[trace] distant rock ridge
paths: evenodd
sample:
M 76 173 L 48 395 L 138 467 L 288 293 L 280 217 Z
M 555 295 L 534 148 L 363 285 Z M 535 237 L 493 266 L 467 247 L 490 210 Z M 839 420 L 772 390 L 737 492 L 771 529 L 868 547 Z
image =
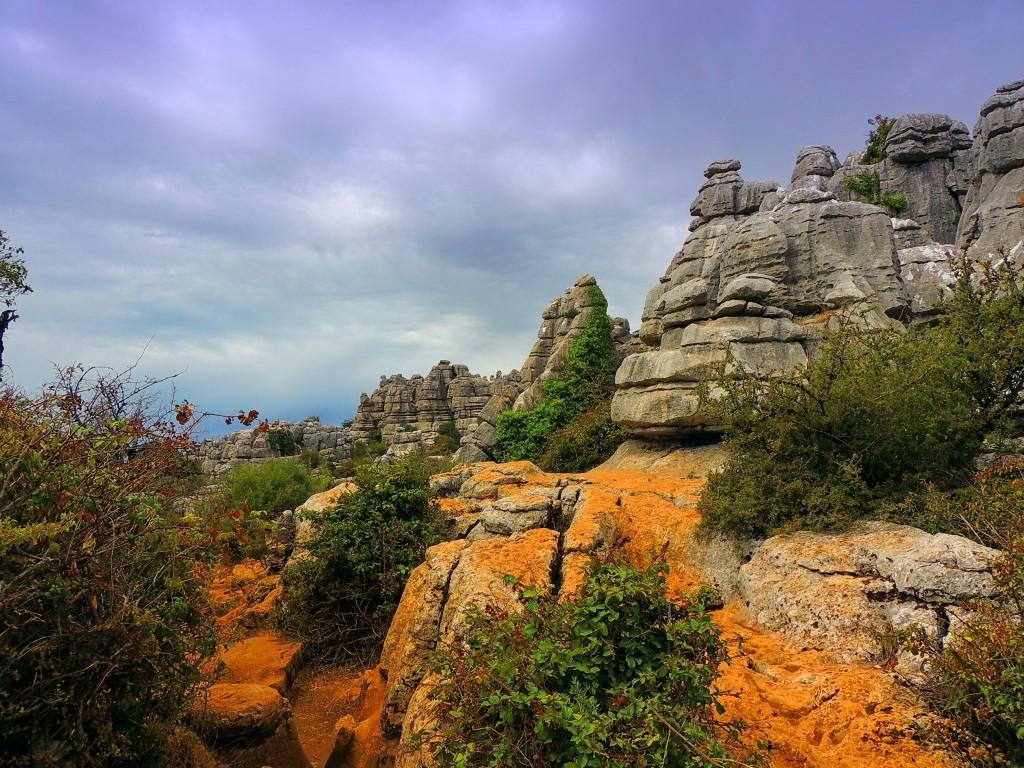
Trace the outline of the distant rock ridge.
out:
M 518 411 L 529 410 L 542 401 L 544 384 L 561 373 L 568 353 L 585 326 L 592 312 L 593 301 L 586 289 L 598 283 L 592 275 L 587 274 L 580 277 L 564 294 L 553 299 L 543 312 L 537 340 L 522 367 L 510 374 L 494 392 L 479 414 L 479 423 L 463 437 L 462 445 L 454 457 L 457 464 L 491 460 L 497 443 L 497 423 L 499 414 L 510 409 Z M 630 334 L 629 321 L 623 318 L 612 318 L 612 339 L 616 352 L 616 365 L 629 354 L 644 348 L 638 337 Z
M 282 455 L 273 447 L 268 433 L 255 428 L 240 430 L 219 438 L 203 440 L 199 447 L 199 454 L 202 472 L 216 476 L 248 463 L 258 464 Z M 342 459 L 350 457 L 352 441 L 349 426 L 321 424 L 318 417 L 312 416 L 300 422 L 275 421 L 270 426 L 270 431 L 287 430 L 291 435 L 299 451 L 316 451 L 325 459 Z
M 942 114 L 909 114 L 896 119 L 887 136 L 882 161 L 864 166 L 862 152 L 852 153 L 842 165 L 831 147 L 815 144 L 799 150 L 789 186 L 767 181 L 747 182 L 740 175 L 741 163 L 733 158 L 711 162 L 691 210 L 690 235 L 646 300 L 639 337 L 649 348 L 627 358 L 618 370 L 611 418 L 633 436 L 671 440 L 716 427 L 698 409 L 697 387 L 708 365 L 731 357 L 757 375 L 768 375 L 806 365 L 817 349 L 829 311 L 853 309 L 870 326 L 927 321 L 954 281 L 949 261 L 961 247 L 973 255 L 994 255 L 1001 250 L 1008 259 L 1024 260 L 1024 80 L 1001 87 L 984 105 L 972 139 L 965 125 Z M 906 195 L 907 206 L 897 219 L 850 188 L 847 180 L 858 175 L 877 176 L 879 195 Z
M 456 429 L 463 433 L 474 428 L 479 421 L 480 413 L 495 392 L 503 388 L 510 377 L 499 372 L 489 377 L 472 374 L 466 365 L 441 360 L 425 376 L 417 375 L 407 378 L 402 375 L 382 376 L 378 388 L 371 394 L 363 394 L 351 429 L 353 441 L 365 441 L 380 435 L 380 439 L 387 444 L 410 445 L 409 449 L 431 450 L 442 425 L 453 421 Z

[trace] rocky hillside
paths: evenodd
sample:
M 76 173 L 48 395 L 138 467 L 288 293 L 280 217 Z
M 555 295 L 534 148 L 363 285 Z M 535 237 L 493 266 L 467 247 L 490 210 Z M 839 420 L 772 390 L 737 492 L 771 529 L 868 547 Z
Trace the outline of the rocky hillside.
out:
M 207 474 L 220 475 L 245 463 L 258 463 L 282 456 L 281 452 L 274 444 L 271 432 L 288 432 L 297 451 L 317 451 L 325 460 L 347 458 L 351 451 L 352 440 L 349 427 L 321 424 L 318 417 L 312 416 L 300 422 L 275 421 L 266 433 L 257 428 L 240 430 L 220 438 L 203 440 L 199 449 L 199 457 L 202 471 Z
M 944 115 L 905 115 L 896 120 L 886 136 L 882 161 L 865 165 L 863 152 L 852 153 L 841 166 L 832 148 L 818 144 L 800 149 L 789 185 L 741 179 L 739 160 L 719 160 L 707 166 L 706 179 L 691 207 L 691 233 L 647 298 L 639 336 L 654 349 L 628 357 L 618 371 L 612 417 L 632 435 L 653 438 L 680 437 L 712 427 L 698 410 L 695 390 L 704 366 L 731 357 L 756 373 L 765 374 L 807 364 L 830 311 L 850 308 L 875 325 L 926 319 L 952 280 L 948 261 L 959 247 L 972 255 L 1024 259 L 1024 80 L 1001 87 L 984 105 L 972 139 L 964 125 Z M 880 204 L 885 196 L 905 196 L 905 208 L 896 219 Z M 867 187 L 848 183 L 858 177 L 874 184 L 874 201 L 857 191 Z

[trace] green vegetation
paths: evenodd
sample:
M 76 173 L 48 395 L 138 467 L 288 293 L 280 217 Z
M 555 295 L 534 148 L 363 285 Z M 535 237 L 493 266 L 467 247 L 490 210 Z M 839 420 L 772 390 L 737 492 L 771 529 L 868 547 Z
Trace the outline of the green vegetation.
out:
M 248 510 L 259 511 L 276 514 L 299 506 L 313 494 L 327 490 L 332 485 L 330 477 L 321 475 L 313 476 L 303 463 L 286 459 L 273 459 L 259 464 L 245 464 L 226 473 L 223 482 L 231 503 L 237 507 L 244 504 Z
M 611 420 L 610 398 L 606 397 L 593 407 L 585 411 L 571 421 L 567 426 L 552 432 L 548 437 L 548 447 L 536 462 L 543 470 L 556 472 L 579 472 L 595 467 L 610 457 L 626 438 L 626 433 Z
M 334 660 L 350 656 L 365 657 L 378 653 L 409 574 L 423 559 L 426 548 L 439 541 L 441 529 L 428 481 L 435 467 L 428 457 L 413 454 L 387 466 L 366 462 L 357 468 L 355 491 L 342 497 L 338 505 L 312 518 L 316 534 L 309 547 L 311 556 L 285 573 L 286 605 L 280 619 L 281 625 L 303 637 L 311 654 L 322 660 Z
M 298 444 L 291 430 L 286 428 L 272 428 L 267 433 L 268 444 L 282 457 L 286 457 L 295 456 Z
M 727 659 L 727 650 L 705 610 L 706 593 L 686 596 L 681 604 L 671 604 L 665 596 L 665 564 L 654 564 L 643 570 L 618 562 L 592 566 L 576 598 L 565 602 L 535 588 L 520 588 L 523 612 L 492 605 L 469 614 L 460 640 L 438 650 L 431 666 L 440 678 L 432 693 L 438 707 L 439 744 L 436 756 L 441 766 L 494 766 L 527 765 L 540 767 L 627 766 L 735 766 L 717 734 L 712 713 L 722 711 L 714 685 L 718 665 Z
M 214 649 L 214 634 L 206 603 L 202 565 L 213 535 L 204 528 L 189 527 L 173 513 L 168 480 L 183 470 L 183 453 L 192 443 L 164 422 L 140 419 L 85 418 L 91 393 L 75 389 L 27 400 L 7 391 L 0 400 L 0 618 L 0 764 L 39 767 L 157 766 L 162 746 L 191 700 L 191 690 L 200 682 L 200 667 Z
M 864 198 L 871 203 L 885 208 L 891 217 L 895 217 L 907 209 L 909 203 L 906 193 L 887 195 L 881 193 L 879 174 L 874 171 L 864 171 L 843 179 L 844 186 Z
M 885 156 L 884 151 L 885 142 L 890 131 L 896 120 L 892 118 L 879 114 L 868 120 L 869 125 L 873 126 L 866 141 L 866 150 L 860 161 L 864 165 L 877 163 L 883 160 Z
M 1017 457 L 980 473 L 969 487 L 931 499 L 934 507 L 945 508 L 948 517 L 963 520 L 964 532 L 1003 550 L 994 567 L 994 581 L 1001 594 L 998 600 L 978 601 L 971 605 L 964 624 L 956 626 L 945 645 L 918 632 L 908 646 L 926 656 L 929 682 L 925 692 L 932 706 L 952 721 L 954 731 L 946 737 L 973 758 L 972 764 L 1024 765 L 1024 633 L 1020 632 L 1024 622 L 1024 459 Z
M 751 377 L 718 375 L 716 398 L 709 398 L 711 383 L 704 385 L 705 408 L 723 420 L 729 460 L 725 470 L 711 477 L 699 503 L 707 525 L 757 537 L 784 530 L 838 528 L 862 518 L 887 517 L 905 521 L 915 495 L 964 485 L 971 477 L 973 460 L 983 441 L 1005 423 L 1024 386 L 1024 279 L 1008 268 L 992 269 L 965 262 L 960 265 L 957 286 L 937 327 L 870 332 L 849 318 L 827 334 L 817 359 L 805 370 L 792 371 L 760 383 Z
M 501 461 L 531 460 L 537 462 L 546 454 L 548 460 L 543 468 L 549 471 L 572 471 L 580 467 L 561 464 L 558 458 L 584 454 L 584 446 L 578 452 L 565 445 L 566 441 L 593 429 L 594 415 L 583 417 L 590 409 L 603 409 L 610 400 L 613 384 L 614 351 L 611 336 L 611 320 L 607 313 L 607 302 L 599 287 L 594 285 L 585 288 L 594 305 L 590 317 L 569 351 L 561 375 L 545 383 L 542 400 L 535 408 L 525 411 L 506 411 L 499 416 L 497 427 L 498 445 L 497 457 Z M 567 429 L 559 438 L 561 445 L 552 453 L 548 453 L 554 432 Z M 570 427 L 575 420 L 585 418 L 590 427 L 583 424 Z M 607 448 L 610 438 L 602 444 Z

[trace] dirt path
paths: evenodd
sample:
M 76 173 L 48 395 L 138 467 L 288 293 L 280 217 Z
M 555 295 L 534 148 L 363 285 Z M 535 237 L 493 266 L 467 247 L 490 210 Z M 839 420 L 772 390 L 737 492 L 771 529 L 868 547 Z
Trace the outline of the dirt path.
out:
M 293 686 L 290 697 L 294 725 L 301 744 L 313 767 L 320 768 L 326 763 L 334 743 L 335 734 L 334 729 L 338 720 L 346 714 L 358 714 L 358 688 L 355 683 L 363 672 L 363 668 L 342 667 L 316 671 L 307 668 L 299 676 Z

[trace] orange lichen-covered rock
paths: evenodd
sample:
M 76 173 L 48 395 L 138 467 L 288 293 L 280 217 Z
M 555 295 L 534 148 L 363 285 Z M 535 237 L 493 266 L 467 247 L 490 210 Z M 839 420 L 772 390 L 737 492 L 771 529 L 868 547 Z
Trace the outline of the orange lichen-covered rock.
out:
M 223 683 L 247 683 L 268 686 L 287 696 L 301 663 L 301 643 L 290 642 L 272 633 L 263 633 L 230 645 L 219 654 L 216 661 L 223 666 L 218 680 Z

